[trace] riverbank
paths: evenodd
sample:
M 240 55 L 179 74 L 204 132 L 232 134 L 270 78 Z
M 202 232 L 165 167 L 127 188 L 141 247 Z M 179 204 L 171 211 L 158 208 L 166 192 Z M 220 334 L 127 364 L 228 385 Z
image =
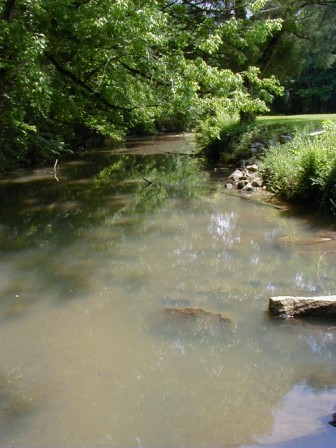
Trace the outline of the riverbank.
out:
M 219 159 L 223 163 L 232 165 L 246 171 L 251 164 L 258 166 L 258 183 L 277 197 L 293 203 L 303 203 L 314 209 L 318 209 L 325 213 L 336 214 L 336 115 L 307 115 L 303 116 L 277 117 L 260 117 L 253 125 L 245 126 L 233 121 L 223 129 L 218 138 L 213 140 L 204 150 L 207 157 Z M 246 185 L 248 179 L 243 179 Z

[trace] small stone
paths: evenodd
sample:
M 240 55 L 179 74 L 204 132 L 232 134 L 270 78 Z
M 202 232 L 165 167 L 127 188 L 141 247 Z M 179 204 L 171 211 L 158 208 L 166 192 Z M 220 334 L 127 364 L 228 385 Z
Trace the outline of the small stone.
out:
M 248 184 L 250 183 L 246 180 L 241 180 L 237 183 L 237 187 L 238 189 L 242 189 Z
M 275 140 L 270 139 L 270 141 L 269 139 L 267 143 L 268 147 L 276 146 L 275 145 L 277 144 Z
M 257 165 L 255 164 L 251 165 L 250 165 L 245 168 L 250 172 L 257 172 L 259 169 Z
M 252 186 L 258 188 L 262 187 L 263 186 L 263 182 L 261 178 L 255 178 L 251 183 Z
M 251 144 L 250 146 L 251 150 L 253 148 L 259 149 L 263 149 L 264 148 L 264 144 L 260 142 L 255 142 Z
M 254 191 L 254 189 L 251 183 L 249 181 L 241 190 L 241 191 L 246 192 Z
M 239 179 L 243 176 L 243 172 L 240 170 L 236 169 L 229 177 L 230 180 L 232 178 L 235 182 L 239 181 Z
M 226 189 L 231 190 L 233 187 L 234 186 L 230 183 L 227 183 L 225 186 Z
M 254 156 L 246 160 L 246 165 L 254 165 L 256 161 L 256 157 Z
M 284 144 L 289 142 L 293 140 L 292 136 L 288 134 L 283 134 L 281 135 L 280 135 L 279 139 L 280 143 Z

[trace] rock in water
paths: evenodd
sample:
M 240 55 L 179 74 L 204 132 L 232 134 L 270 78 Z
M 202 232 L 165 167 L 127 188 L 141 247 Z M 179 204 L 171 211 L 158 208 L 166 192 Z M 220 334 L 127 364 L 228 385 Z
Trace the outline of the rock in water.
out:
M 212 344 L 217 342 L 221 344 L 232 344 L 235 330 L 235 326 L 232 319 L 221 313 L 210 311 L 195 307 L 165 307 L 160 326 L 161 332 L 167 336 L 172 336 L 180 340 L 187 341 L 197 341 L 202 344 Z
M 169 308 L 165 308 L 165 311 L 178 317 L 194 317 L 199 318 L 214 319 L 218 321 L 223 324 L 227 324 L 231 325 L 232 323 L 230 318 L 226 317 L 222 314 L 204 310 L 204 309 L 192 307 L 173 307 Z
M 329 319 L 336 319 L 336 295 L 332 296 L 326 296 L 304 297 L 283 296 L 273 297 L 269 298 L 269 310 L 273 315 L 284 318 L 288 318 L 297 316 L 314 317 Z

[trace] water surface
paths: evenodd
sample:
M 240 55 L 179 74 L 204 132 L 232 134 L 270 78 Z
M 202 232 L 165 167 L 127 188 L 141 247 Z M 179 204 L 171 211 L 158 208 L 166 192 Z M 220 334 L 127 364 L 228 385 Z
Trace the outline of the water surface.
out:
M 132 140 L 118 152 L 108 148 L 90 153 L 70 162 L 60 161 L 56 180 L 52 168 L 20 172 L 0 181 L 0 447 L 134 447 L 163 448 L 268 447 L 281 448 L 335 446 L 336 429 L 327 424 L 336 408 L 336 331 L 331 322 L 273 320 L 266 313 L 270 295 L 313 295 L 335 292 L 335 262 L 333 251 L 335 242 L 321 238 L 334 229 L 331 225 L 228 194 L 224 188 L 224 174 L 219 170 L 207 169 L 198 158 L 186 156 L 193 148 L 190 138 L 171 136 L 157 139 Z M 195 307 L 225 316 L 231 323 L 223 325 L 215 318 L 175 316 L 165 310 L 174 307 Z

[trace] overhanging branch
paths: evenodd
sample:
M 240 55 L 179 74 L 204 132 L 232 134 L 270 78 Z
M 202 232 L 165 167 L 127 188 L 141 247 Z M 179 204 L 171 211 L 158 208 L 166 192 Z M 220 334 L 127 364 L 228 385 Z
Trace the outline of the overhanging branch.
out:
M 45 55 L 49 61 L 53 64 L 57 71 L 67 78 L 71 80 L 74 84 L 80 87 L 85 91 L 89 93 L 94 99 L 107 107 L 107 108 L 115 110 L 120 110 L 128 112 L 135 108 L 128 108 L 121 106 L 115 105 L 111 103 L 100 95 L 99 93 L 95 91 L 82 80 L 79 78 L 69 70 L 63 67 L 50 52 L 45 52 Z
M 153 80 L 152 78 L 144 73 L 138 69 L 129 66 L 129 65 L 122 61 L 120 61 L 120 64 L 128 71 L 134 75 L 140 76 L 141 77 L 147 80 L 152 82 Z M 161 81 L 157 79 L 154 79 L 155 83 L 162 86 L 167 86 L 168 84 Z

